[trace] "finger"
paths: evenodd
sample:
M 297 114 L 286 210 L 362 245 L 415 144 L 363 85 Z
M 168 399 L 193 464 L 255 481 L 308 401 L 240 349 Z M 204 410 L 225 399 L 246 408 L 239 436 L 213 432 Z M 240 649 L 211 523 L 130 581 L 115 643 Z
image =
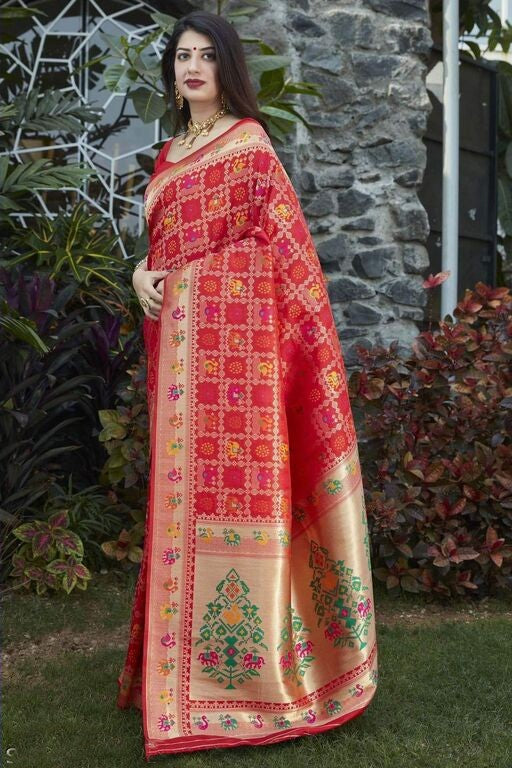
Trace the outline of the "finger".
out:
M 151 302 L 150 306 L 148 309 L 149 314 L 151 315 L 152 319 L 158 319 L 159 315 L 160 315 L 161 307 L 157 306 L 156 306 L 155 302 Z
M 151 302 L 156 304 L 161 305 L 163 301 L 163 294 L 158 291 L 153 285 L 148 290 L 148 297 L 151 301 Z

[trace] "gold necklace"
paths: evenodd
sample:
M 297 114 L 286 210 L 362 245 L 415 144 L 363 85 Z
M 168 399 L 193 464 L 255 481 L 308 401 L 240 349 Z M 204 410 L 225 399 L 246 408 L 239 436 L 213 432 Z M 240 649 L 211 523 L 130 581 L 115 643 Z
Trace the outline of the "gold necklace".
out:
M 191 148 L 194 140 L 200 135 L 208 135 L 212 127 L 218 119 L 228 112 L 230 110 L 223 107 L 212 116 L 203 121 L 192 122 L 192 118 L 189 119 L 187 132 L 184 138 L 177 143 L 181 146 L 185 144 L 187 148 Z M 189 133 L 194 134 L 188 143 L 186 143 L 187 137 Z

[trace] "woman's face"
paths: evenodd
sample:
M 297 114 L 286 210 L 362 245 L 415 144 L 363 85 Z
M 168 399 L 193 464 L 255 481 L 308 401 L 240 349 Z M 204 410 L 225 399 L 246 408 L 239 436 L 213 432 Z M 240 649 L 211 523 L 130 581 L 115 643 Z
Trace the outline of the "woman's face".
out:
M 176 84 L 180 92 L 188 101 L 198 103 L 211 104 L 216 108 L 220 107 L 221 88 L 218 76 L 218 64 L 214 45 L 211 39 L 207 36 L 194 30 L 186 30 L 180 37 L 177 44 L 174 64 Z M 203 81 L 202 85 L 194 87 L 186 82 L 189 78 Z

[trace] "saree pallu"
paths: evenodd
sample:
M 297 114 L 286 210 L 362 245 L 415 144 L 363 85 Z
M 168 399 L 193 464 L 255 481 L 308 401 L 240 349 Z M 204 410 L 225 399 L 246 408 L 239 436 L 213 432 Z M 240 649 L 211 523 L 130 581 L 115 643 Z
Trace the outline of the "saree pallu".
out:
M 343 359 L 320 263 L 295 191 L 261 124 L 245 117 L 216 139 L 177 163 L 164 162 L 168 145 L 162 151 L 144 197 L 150 240 L 149 269 L 166 269 L 160 320 L 144 319 L 150 428 L 150 476 L 144 552 L 135 593 L 128 653 L 119 682 L 118 706 L 142 708 L 146 759 L 157 754 L 242 745 L 267 744 L 335 727 L 363 713 L 375 694 L 378 671 L 369 540 L 359 459 Z

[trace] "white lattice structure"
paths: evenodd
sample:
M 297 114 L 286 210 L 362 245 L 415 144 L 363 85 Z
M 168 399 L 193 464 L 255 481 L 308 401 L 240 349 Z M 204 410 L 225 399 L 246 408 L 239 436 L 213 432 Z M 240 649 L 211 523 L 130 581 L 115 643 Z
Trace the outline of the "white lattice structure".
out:
M 89 182 L 76 192 L 111 221 L 115 232 L 121 235 L 120 241 L 124 256 L 130 249 L 126 242 L 141 234 L 144 226 L 142 192 L 147 176 L 143 174 L 136 158 L 137 153 L 147 153 L 153 158 L 152 146 L 160 139 L 160 123 L 145 124 L 135 115 L 131 102 L 124 93 L 113 93 L 105 89 L 102 77 L 96 72 L 83 68 L 83 64 L 109 49 L 101 33 L 119 37 L 124 34 L 130 42 L 141 41 L 147 33 L 157 29 L 149 14 L 154 10 L 150 3 L 119 0 L 70 0 L 66 2 L 47 1 L 38 4 L 48 17 L 34 15 L 33 27 L 19 36 L 32 50 L 33 61 L 27 62 L 14 43 L 0 46 L 12 61 L 7 74 L 13 74 L 18 67 L 29 90 L 40 84 L 59 86 L 62 91 L 76 93 L 77 103 L 89 104 L 104 111 L 102 122 L 88 125 L 73 141 L 66 143 L 56 133 L 45 135 L 51 141 L 42 148 L 32 140 L 28 145 L 21 125 L 16 134 L 12 153 L 20 162 L 24 155 L 49 157 L 64 153 L 68 162 L 81 162 L 97 170 L 99 176 L 93 184 Z M 97 126 L 123 123 L 126 117 L 128 124 L 101 137 L 97 136 Z M 30 3 L 25 0 L 8 0 L 5 6 L 30 8 Z M 160 59 L 164 43 L 161 36 L 151 47 Z M 38 194 L 42 213 L 52 215 L 43 196 Z M 27 226 L 27 216 L 18 214 L 23 225 Z

